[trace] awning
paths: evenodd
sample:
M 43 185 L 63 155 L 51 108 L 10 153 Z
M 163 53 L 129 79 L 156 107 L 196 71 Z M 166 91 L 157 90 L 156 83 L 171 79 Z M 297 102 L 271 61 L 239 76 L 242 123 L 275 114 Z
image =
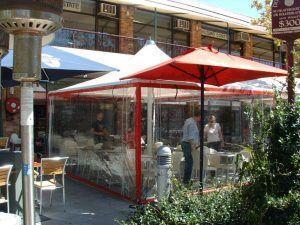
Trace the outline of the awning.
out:
M 42 80 L 48 80 L 55 81 L 60 79 L 72 77 L 84 74 L 92 73 L 97 72 L 108 72 L 117 70 L 116 68 L 103 64 L 100 55 L 98 51 L 87 50 L 81 49 L 74 49 L 70 50 L 69 48 L 52 46 L 45 46 L 42 50 Z M 12 72 L 11 68 L 13 67 L 13 50 L 10 50 L 8 54 L 4 58 L 1 63 L 3 68 L 2 73 L 3 86 L 12 86 L 16 85 L 16 82 L 12 80 Z
M 122 62 L 123 64 L 120 68 L 120 70 L 111 72 L 101 77 L 98 73 L 98 78 L 94 79 L 84 82 L 68 87 L 55 91 L 58 92 L 68 92 L 73 91 L 73 92 L 85 90 L 100 87 L 104 85 L 111 85 L 109 84 L 120 82 L 120 78 L 133 74 L 137 72 L 145 69 L 159 64 L 166 61 L 172 59 L 160 49 L 156 45 L 154 41 L 148 41 L 142 49 L 140 49 L 137 53 L 126 60 Z

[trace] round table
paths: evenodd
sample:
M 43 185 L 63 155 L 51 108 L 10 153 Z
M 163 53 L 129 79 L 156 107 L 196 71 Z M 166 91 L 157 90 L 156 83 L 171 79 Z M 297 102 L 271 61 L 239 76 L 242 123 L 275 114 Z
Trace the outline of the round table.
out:
M 17 215 L 13 214 L 5 213 L 0 212 L 0 224 L 11 225 L 20 225 L 22 224 L 21 217 Z

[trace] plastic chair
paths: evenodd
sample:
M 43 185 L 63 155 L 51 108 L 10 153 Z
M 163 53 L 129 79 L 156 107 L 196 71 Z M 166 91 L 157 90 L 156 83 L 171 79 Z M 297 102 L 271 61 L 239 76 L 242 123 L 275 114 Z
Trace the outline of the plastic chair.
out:
M 174 175 L 180 179 L 182 178 L 181 168 L 180 164 L 181 166 L 181 161 L 182 161 L 184 156 L 182 151 L 174 151 L 172 154 L 172 170 Z
M 227 184 L 228 178 L 233 179 L 234 179 L 236 173 L 236 160 L 237 154 L 231 153 L 232 154 L 228 153 L 230 154 L 220 154 L 220 166 L 222 173 L 221 175 L 223 179 L 224 177 Z
M 9 213 L 9 207 L 10 209 L 9 202 L 9 186 L 10 186 L 9 182 L 10 176 L 13 166 L 14 165 L 5 165 L 0 167 L 0 188 L 5 187 L 6 187 L 6 198 L 0 198 L 0 204 L 2 204 L 6 203 L 7 205 L 7 213 Z
M 77 173 L 80 174 L 84 175 L 87 165 L 88 151 L 83 151 L 85 150 L 78 149 L 78 151 L 77 158 L 78 156 L 77 163 Z
M 220 160 L 216 150 L 209 148 L 205 146 L 204 149 L 204 182 L 206 185 L 208 178 L 208 174 L 210 174 L 213 172 L 215 175 L 216 178 L 217 174 L 217 168 L 218 170 Z
M 53 158 L 42 158 L 41 161 L 41 166 L 39 175 L 40 179 L 39 181 L 34 181 L 34 185 L 36 189 L 40 189 L 40 215 L 42 212 L 42 195 L 43 191 L 51 191 L 50 198 L 50 206 L 52 206 L 52 194 L 53 190 L 60 189 L 62 189 L 63 193 L 63 203 L 65 206 L 65 169 L 68 158 L 69 157 L 55 157 Z M 60 184 L 57 180 L 57 175 L 61 175 L 62 177 L 62 184 Z M 45 179 L 46 176 L 49 179 Z M 50 180 L 49 177 L 53 177 Z

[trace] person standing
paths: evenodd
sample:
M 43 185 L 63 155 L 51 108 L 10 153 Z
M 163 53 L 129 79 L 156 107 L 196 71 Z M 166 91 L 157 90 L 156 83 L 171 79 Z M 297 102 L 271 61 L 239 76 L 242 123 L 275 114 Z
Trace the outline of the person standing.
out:
M 186 120 L 182 129 L 183 133 L 183 136 L 181 146 L 184 154 L 185 160 L 184 172 L 183 181 L 184 184 L 188 184 L 190 181 L 193 167 L 193 163 L 192 150 L 196 149 L 200 142 L 199 133 L 198 123 L 200 122 L 201 118 L 200 112 L 196 112 L 193 117 L 191 117 Z
M 219 151 L 224 147 L 224 143 L 223 138 L 221 127 L 219 123 L 216 123 L 216 118 L 214 115 L 210 115 L 209 118 L 209 122 L 206 126 L 205 124 L 204 133 L 204 139 L 207 140 L 207 147 L 214 149 L 217 151 Z

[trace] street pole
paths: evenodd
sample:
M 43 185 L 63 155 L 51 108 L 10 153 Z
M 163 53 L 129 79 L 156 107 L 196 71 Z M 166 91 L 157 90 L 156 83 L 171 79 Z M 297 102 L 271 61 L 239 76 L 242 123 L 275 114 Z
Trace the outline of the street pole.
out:
M 290 104 L 294 104 L 295 102 L 295 86 L 294 67 L 294 46 L 295 40 L 293 39 L 287 41 L 287 66 L 288 70 L 287 83 L 288 101 Z

